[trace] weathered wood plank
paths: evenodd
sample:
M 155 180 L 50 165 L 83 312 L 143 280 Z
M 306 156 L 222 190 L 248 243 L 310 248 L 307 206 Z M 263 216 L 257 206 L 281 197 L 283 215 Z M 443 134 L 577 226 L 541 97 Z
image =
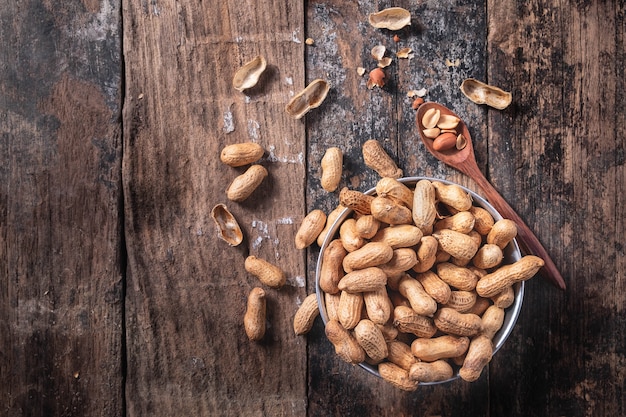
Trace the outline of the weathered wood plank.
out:
M 0 315 L 0 415 L 123 415 L 123 309 L 121 199 L 121 91 L 120 4 L 114 0 L 52 2 L 48 1 L 4 2 L 0 5 L 0 156 Z
M 427 100 L 438 101 L 459 111 L 479 138 L 486 135 L 486 115 L 483 109 L 467 105 L 458 88 L 462 79 L 471 76 L 479 78 L 485 75 L 485 3 L 459 1 L 421 4 L 410 1 L 391 4 L 387 2 L 359 3 L 348 1 L 308 1 L 307 6 L 307 35 L 315 39 L 315 45 L 306 49 L 307 73 L 309 80 L 320 77 L 329 79 L 334 88 L 322 108 L 307 117 L 309 176 L 307 190 L 308 209 L 321 208 L 328 212 L 338 203 L 338 191 L 330 194 L 321 189 L 319 182 L 319 163 L 326 149 L 331 146 L 339 146 L 344 152 L 344 175 L 340 186 L 363 191 L 375 186 L 379 176 L 364 164 L 360 147 L 367 139 L 378 139 L 408 176 L 431 175 L 472 184 L 455 171 L 439 163 L 424 149 L 415 130 L 415 112 L 407 95 L 408 90 L 428 89 Z M 322 324 L 318 322 L 309 337 L 309 389 L 309 415 L 413 415 L 416 410 L 425 415 L 485 415 L 487 411 L 488 384 L 486 376 L 473 384 L 458 382 L 438 387 L 422 387 L 415 393 L 404 393 L 361 369 L 342 363 L 325 337 Z M 412 25 L 398 32 L 400 42 L 394 42 L 392 32 L 371 27 L 367 21 L 368 14 L 392 6 L 402 6 L 412 12 Z M 369 51 L 379 43 L 387 47 L 387 56 L 393 57 L 393 64 L 385 70 L 388 80 L 384 88 L 368 90 L 366 86 L 367 76 L 359 77 L 355 69 L 360 66 L 370 70 L 377 66 Z M 318 251 L 312 248 L 309 252 L 309 290 L 314 291 L 313 280 Z M 410 47 L 415 51 L 412 60 L 402 60 L 395 57 L 395 52 L 403 47 Z M 477 149 L 480 164 L 484 164 L 483 153 L 486 147 L 479 142 Z M 458 66 L 447 66 L 446 61 L 454 62 L 458 59 Z M 448 401 L 452 396 L 463 401 Z
M 218 3 L 197 1 L 180 3 L 124 1 L 127 86 L 125 115 L 124 178 L 129 262 L 127 304 L 128 348 L 127 402 L 129 415 L 304 415 L 306 404 L 306 342 L 293 334 L 292 317 L 305 292 L 304 252 L 295 250 L 293 238 L 304 213 L 305 149 L 304 123 L 289 118 L 284 109 L 291 96 L 304 87 L 304 18 L 302 4 L 281 2 L 229 1 Z M 244 258 L 251 253 L 278 264 L 288 275 L 288 284 L 278 291 L 266 287 L 268 295 L 268 331 L 262 343 L 248 342 L 242 324 L 248 292 L 261 282 L 244 271 Z M 224 145 L 249 141 L 258 142 L 268 151 L 261 162 L 270 175 L 248 200 L 240 204 L 227 201 L 225 191 L 230 182 L 244 170 L 223 166 L 218 157 Z M 218 238 L 209 212 L 216 203 L 226 203 L 242 225 L 246 239 L 240 247 L 232 248 Z M 244 94 L 232 89 L 231 82 L 236 69 L 258 54 L 265 56 L 269 65 L 258 86 Z
M 624 384 L 625 342 L 623 234 L 624 154 L 624 19 L 624 2 L 570 2 L 555 4 L 548 2 L 489 2 L 489 80 L 513 91 L 515 105 L 507 112 L 490 114 L 491 139 L 489 156 L 492 180 L 536 232 L 561 270 L 568 285 L 567 293 L 558 292 L 543 280 L 529 281 L 523 312 L 513 338 L 502 353 L 513 360 L 492 364 L 491 381 L 496 385 L 515 379 L 520 381 L 509 389 L 496 391 L 492 404 L 493 415 L 578 415 L 611 416 L 624 414 Z

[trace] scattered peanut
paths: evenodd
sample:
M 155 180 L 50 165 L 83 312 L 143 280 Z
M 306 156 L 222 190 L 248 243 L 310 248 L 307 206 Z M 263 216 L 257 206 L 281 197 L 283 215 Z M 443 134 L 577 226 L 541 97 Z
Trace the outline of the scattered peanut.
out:
M 293 320 L 293 327 L 296 335 L 302 335 L 308 333 L 312 327 L 315 319 L 319 314 L 319 308 L 316 294 L 312 293 L 307 296 L 297 310 Z
M 241 143 L 229 145 L 223 148 L 220 155 L 220 158 L 223 163 L 233 167 L 238 167 L 257 162 L 264 154 L 264 148 L 259 144 L 251 142 L 244 142 L 246 143 Z
M 377 172 L 381 177 L 400 178 L 403 173 L 401 169 L 397 167 L 396 163 L 392 159 L 386 152 L 378 141 L 374 139 L 370 139 L 363 144 L 362 149 L 365 164 Z
M 260 165 L 252 165 L 242 174 L 235 178 L 226 191 L 228 199 L 238 202 L 241 202 L 247 199 L 268 175 L 267 169 Z
M 264 337 L 266 328 L 265 322 L 266 316 L 266 296 L 265 292 L 262 288 L 256 287 L 251 290 L 248 297 L 247 308 L 243 322 L 245 331 L 249 339 L 255 341 L 261 340 Z
M 286 277 L 283 271 L 276 266 L 265 260 L 252 255 L 249 255 L 246 259 L 244 264 L 246 271 L 255 276 L 264 284 L 272 288 L 280 288 L 286 283 Z
M 322 171 L 321 180 L 321 185 L 323 189 L 329 192 L 332 192 L 336 190 L 341 179 L 343 164 L 343 154 L 340 148 L 332 147 L 327 149 L 321 161 L 321 167 Z
M 295 236 L 295 245 L 297 249 L 303 249 L 311 245 L 317 238 L 323 229 L 326 222 L 326 214 L 321 210 L 317 209 L 311 211 L 303 220 Z

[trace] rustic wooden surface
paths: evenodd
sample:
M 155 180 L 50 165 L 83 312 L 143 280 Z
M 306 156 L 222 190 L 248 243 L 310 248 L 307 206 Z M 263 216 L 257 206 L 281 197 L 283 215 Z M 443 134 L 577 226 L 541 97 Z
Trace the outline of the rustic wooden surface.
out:
M 441 1 L 355 2 L 347 0 L 186 2 L 94 0 L 32 1 L 0 3 L 0 381 L 0 416 L 246 415 L 605 416 L 625 415 L 626 343 L 624 225 L 625 52 L 626 4 L 619 0 L 601 2 Z M 339 194 L 321 191 L 319 162 L 327 146 L 340 146 L 346 155 L 341 185 L 364 191 L 374 186 L 378 175 L 363 165 L 360 147 L 367 139 L 378 138 L 407 175 L 428 175 L 455 180 L 475 189 L 473 182 L 433 159 L 419 142 L 407 90 L 427 88 L 427 99 L 452 107 L 470 126 L 480 168 L 540 238 L 560 269 L 569 288 L 563 293 L 539 276 L 528 282 L 521 316 L 511 336 L 476 383 L 458 381 L 406 394 L 336 357 L 319 319 L 308 336 L 293 336 L 292 318 L 300 302 L 313 290 L 318 247 L 297 251 L 292 240 L 302 218 L 310 209 L 332 210 Z M 248 292 L 260 283 L 243 269 L 243 259 L 251 254 L 271 260 L 287 271 L 287 285 L 279 290 L 268 289 L 268 331 L 262 342 L 249 342 L 241 324 Z M 254 140 L 268 151 L 260 162 L 270 174 L 251 198 L 241 204 L 227 201 L 225 188 L 244 169 L 224 166 L 218 154 L 226 144 Z M 412 60 L 393 60 L 385 88 L 368 90 L 355 67 L 374 68 L 369 50 L 378 43 L 387 46 L 390 57 L 404 45 L 415 50 Z M 502 112 L 469 103 L 457 87 L 470 76 L 513 92 L 513 104 Z M 333 86 L 324 104 L 299 121 L 288 117 L 283 108 L 290 98 L 316 77 L 328 80 Z M 233 249 L 218 239 L 209 212 L 216 203 L 226 203 L 244 228 L 244 243 Z M 398 32 L 400 40 L 367 24 L 367 14 L 394 5 L 412 11 L 412 25 Z M 231 87 L 233 72 L 259 53 L 267 58 L 268 68 L 257 87 L 242 94 Z

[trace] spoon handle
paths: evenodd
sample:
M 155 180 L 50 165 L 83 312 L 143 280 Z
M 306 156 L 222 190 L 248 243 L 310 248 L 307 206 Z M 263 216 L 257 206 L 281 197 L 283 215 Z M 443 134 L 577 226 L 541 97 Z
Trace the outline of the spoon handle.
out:
M 546 250 L 536 236 L 520 217 L 484 176 L 478 169 L 471 176 L 483 190 L 488 200 L 492 205 L 503 217 L 514 221 L 518 227 L 518 240 L 521 245 L 524 252 L 535 255 L 543 259 L 545 264 L 542 268 L 543 275 L 551 281 L 559 288 L 563 290 L 567 287 L 559 271 Z

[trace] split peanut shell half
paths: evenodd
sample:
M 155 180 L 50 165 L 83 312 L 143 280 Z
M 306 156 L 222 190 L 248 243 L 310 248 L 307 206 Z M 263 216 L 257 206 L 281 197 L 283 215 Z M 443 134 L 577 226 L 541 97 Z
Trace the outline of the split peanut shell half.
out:
M 305 115 L 308 111 L 321 105 L 325 98 L 330 88 L 330 84 L 326 81 L 322 79 L 316 79 L 310 83 L 307 87 L 291 99 L 286 108 L 286 112 L 295 119 L 299 119 Z
M 243 240 L 243 233 L 236 219 L 224 204 L 218 204 L 212 209 L 211 216 L 218 227 L 218 237 L 225 241 L 232 246 L 238 246 Z
M 502 110 L 509 106 L 512 100 L 512 94 L 501 89 L 484 83 L 472 78 L 470 78 L 463 81 L 460 87 L 463 94 L 473 102 L 477 104 L 485 104 L 499 110 Z
M 266 59 L 262 56 L 258 56 L 245 64 L 235 73 L 232 84 L 236 90 L 241 91 L 254 87 L 258 82 L 262 73 L 263 73 L 266 68 Z
M 368 20 L 372 27 L 393 30 L 399 30 L 406 26 L 411 24 L 411 16 L 409 11 L 400 7 L 391 7 L 369 15 Z

